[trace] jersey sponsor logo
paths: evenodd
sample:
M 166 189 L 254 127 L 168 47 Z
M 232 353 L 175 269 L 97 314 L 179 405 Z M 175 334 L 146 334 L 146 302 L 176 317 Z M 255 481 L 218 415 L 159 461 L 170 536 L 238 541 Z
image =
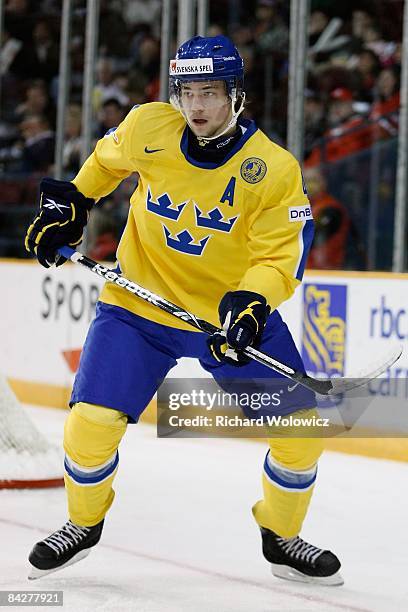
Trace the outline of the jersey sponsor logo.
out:
M 289 207 L 288 214 L 289 222 L 296 222 L 301 221 L 308 220 L 313 218 L 312 211 L 310 204 L 309 205 L 295 206 Z
M 181 213 L 187 202 L 183 202 L 177 206 L 174 205 L 169 195 L 165 193 L 158 197 L 156 202 L 153 200 L 151 191 L 149 185 L 148 188 L 146 202 L 146 206 L 147 210 L 162 217 L 168 218 L 174 220 L 178 220 Z
M 58 203 L 53 200 L 49 198 L 47 198 L 45 203 L 43 204 L 43 208 L 46 208 L 50 210 L 58 210 L 59 214 L 63 214 L 62 208 L 70 208 L 70 206 L 65 205 Z
M 186 75 L 191 74 L 193 75 L 209 73 L 213 73 L 213 58 L 197 58 L 195 59 L 175 59 L 170 61 L 170 67 L 169 72 L 171 76 Z
M 144 151 L 148 154 L 157 152 L 165 150 L 166 149 L 161 148 L 155 149 L 149 149 L 149 148 L 145 146 Z
M 190 255 L 201 256 L 208 241 L 211 236 L 207 236 L 199 241 L 199 244 L 194 244 L 194 239 L 188 230 L 183 230 L 174 237 L 171 234 L 170 230 L 164 225 L 163 226 L 167 246 L 173 249 Z
M 204 227 L 224 232 L 230 232 L 239 215 L 228 219 L 224 219 L 222 212 L 216 207 L 212 210 L 205 216 L 196 204 L 195 206 L 196 223 L 198 227 Z
M 256 157 L 252 157 L 247 159 L 242 163 L 240 171 L 242 178 L 247 182 L 253 184 L 260 182 L 264 177 L 266 175 L 267 169 L 266 163 L 261 159 Z

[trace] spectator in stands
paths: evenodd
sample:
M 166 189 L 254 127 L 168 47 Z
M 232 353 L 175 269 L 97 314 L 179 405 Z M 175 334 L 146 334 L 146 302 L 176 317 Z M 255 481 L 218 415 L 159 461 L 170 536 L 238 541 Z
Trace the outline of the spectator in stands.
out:
M 7 22 L 5 22 L 2 37 L 2 41 L 0 57 L 0 70 L 2 78 L 7 75 L 11 75 L 25 79 L 31 75 L 32 61 L 26 45 L 20 40 L 12 35 Z
M 139 60 L 139 51 L 141 43 L 146 37 L 153 37 L 151 25 L 147 23 L 141 22 L 133 25 L 130 35 L 129 54 L 130 59 L 131 57 L 131 65 L 136 64 Z
M 27 115 L 43 115 L 47 117 L 48 121 L 51 126 L 55 126 L 55 109 L 50 99 L 47 87 L 44 82 L 40 80 L 37 80 L 30 83 L 27 88 L 24 101 L 15 109 L 15 122 L 21 122 Z
M 235 44 L 239 49 L 244 48 L 250 48 L 254 54 L 254 49 L 253 45 L 254 41 L 254 33 L 252 29 L 249 24 L 241 25 L 235 26 L 232 32 L 231 37 Z M 222 35 L 225 34 L 220 27 L 220 34 L 217 31 L 215 35 Z M 215 27 L 212 23 L 212 31 L 214 31 Z M 214 35 L 212 32 L 210 36 Z
M 356 120 L 361 120 L 361 116 L 357 115 L 354 111 L 353 104 L 353 94 L 348 88 L 340 87 L 335 89 L 330 93 L 328 118 L 328 122 L 332 130 L 336 130 L 339 134 L 350 128 L 349 127 L 348 123 L 352 123 Z
M 319 8 L 311 11 L 309 19 L 308 29 L 309 39 L 309 47 L 312 47 L 317 41 L 320 37 L 323 32 L 326 28 L 330 20 L 328 14 L 323 10 Z
M 373 101 L 374 93 L 373 92 L 376 80 L 381 68 L 379 59 L 375 52 L 369 49 L 363 49 L 357 54 L 356 61 L 355 75 L 357 79 L 359 92 L 358 95 L 358 99 L 366 101 L 371 103 Z
M 14 73 L 21 74 L 21 71 L 24 67 L 24 62 L 20 62 L 21 66 L 19 66 L 19 57 L 21 57 L 21 53 L 23 46 L 23 42 L 12 36 L 6 26 L 2 33 L 2 44 L 0 54 L 0 73 L 2 77 L 9 73 Z
M 304 110 L 304 152 L 305 158 L 307 158 L 317 143 L 324 135 L 326 122 L 325 117 L 325 105 L 321 95 L 317 92 L 310 89 L 305 89 Z
M 125 117 L 126 113 L 126 108 L 122 106 L 120 102 L 116 98 L 112 98 L 105 101 L 102 106 L 101 110 L 99 114 L 100 118 L 98 129 L 98 137 L 101 138 L 110 130 L 117 127 L 121 123 Z
M 129 49 L 129 37 L 126 23 L 123 17 L 122 12 L 118 7 L 118 3 L 112 2 L 112 0 L 101 0 L 100 5 L 99 32 L 99 39 L 101 42 L 101 53 L 105 55 L 117 58 L 124 58 L 128 57 Z M 133 4 L 134 0 L 132 2 L 124 4 Z
M 329 7 L 327 7 L 327 11 L 320 8 L 312 11 L 309 23 L 309 42 L 308 57 L 310 68 L 312 72 L 317 72 L 337 66 L 344 66 L 348 53 L 347 49 L 350 43 L 350 37 L 343 29 L 343 21 L 338 17 L 331 19 L 329 15 Z
M 376 81 L 376 99 L 372 107 L 369 119 L 375 121 L 374 132 L 376 139 L 383 139 L 398 136 L 400 99 L 400 72 L 399 67 L 393 66 L 382 69 Z
M 74 104 L 72 104 L 68 107 L 65 119 L 65 129 L 63 151 L 63 168 L 66 173 L 73 176 L 78 172 L 80 167 L 82 143 L 81 134 L 81 106 Z
M 258 0 L 256 12 L 256 21 L 254 31 L 254 37 L 258 50 L 262 52 L 269 52 L 288 55 L 289 30 L 278 9 L 277 1 L 273 0 Z
M 207 36 L 212 37 L 220 35 L 226 35 L 227 33 L 226 28 L 221 25 L 221 24 L 217 23 L 213 23 L 208 25 L 207 34 Z M 251 40 L 253 41 L 253 34 L 252 32 Z
M 337 88 L 330 93 L 328 118 L 329 128 L 325 133 L 325 140 L 324 147 L 315 147 L 306 162 L 308 166 L 316 165 L 324 161 L 333 162 L 346 156 L 350 155 L 370 146 L 372 139 L 370 127 L 367 123 L 365 117 L 355 112 L 353 105 L 353 95 L 351 91 L 345 88 Z
M 94 109 L 97 113 L 106 100 L 114 98 L 118 99 L 123 106 L 126 106 L 128 102 L 128 98 L 126 94 L 115 81 L 114 63 L 111 58 L 100 58 L 97 63 L 97 81 L 93 93 Z
M 46 19 L 41 19 L 36 22 L 33 31 L 33 53 L 35 61 L 32 75 L 48 83 L 58 74 L 59 62 L 59 48 L 54 40 L 50 26 Z
M 362 48 L 364 41 L 364 32 L 374 24 L 374 17 L 368 12 L 362 9 L 356 8 L 358 9 L 353 10 L 352 15 L 351 24 L 352 32 L 351 51 L 358 51 Z
M 377 24 L 374 23 L 363 30 L 362 37 L 364 47 L 373 51 L 379 58 L 382 63 L 386 63 L 389 58 L 391 57 L 395 50 L 395 43 L 390 43 L 384 40 L 382 30 Z
M 341 203 L 328 193 L 325 179 L 318 167 L 305 169 L 304 176 L 312 208 L 315 225 L 315 233 L 307 264 L 307 268 L 322 269 L 339 269 L 344 268 L 346 261 L 346 253 L 351 224 L 349 215 L 346 209 Z
M 120 91 L 124 93 L 126 97 L 128 97 L 129 85 L 130 80 L 129 71 L 127 70 L 125 71 L 118 71 L 115 73 L 114 84 L 118 87 Z M 125 106 L 127 105 L 122 105 Z
M 88 252 L 90 257 L 97 260 L 110 261 L 115 261 L 116 257 L 116 252 L 118 245 L 118 229 L 113 212 L 115 208 L 114 198 L 108 197 L 102 199 L 94 208 L 87 227 L 89 246 Z
M 23 152 L 23 165 L 22 170 L 25 172 L 37 172 L 46 173 L 50 172 L 54 159 L 55 142 L 54 133 L 51 129 L 49 121 L 45 115 L 35 114 L 26 116 L 20 126 L 21 133 L 24 141 Z
M 59 17 L 61 16 L 61 0 L 41 0 L 41 12 L 45 15 L 49 16 L 51 15 Z
M 146 97 L 148 102 L 158 100 L 160 85 L 159 80 L 160 58 L 160 45 L 158 40 L 151 36 L 146 36 L 140 43 L 138 57 L 131 69 L 131 79 L 137 79 L 144 88 Z
M 10 33 L 14 37 L 26 43 L 31 43 L 32 39 L 32 31 L 34 23 L 34 18 L 30 0 L 8 0 L 5 6 L 5 18 L 7 21 Z
M 131 108 L 135 105 L 142 104 L 146 102 L 147 98 L 144 86 L 139 81 L 136 77 L 132 76 L 129 78 L 127 94 L 129 99 L 128 107 Z
M 31 55 L 25 43 L 11 35 L 7 20 L 5 20 L 2 38 L 2 44 L 0 54 L 0 67 L 1 89 L 2 98 L 1 101 L 1 115 L 2 119 L 8 121 L 12 119 L 16 107 L 21 99 L 21 80 L 31 76 Z
M 17 172 L 21 171 L 21 161 L 22 153 L 21 144 L 19 140 L 19 132 L 17 127 L 2 123 L 0 130 L 0 157 L 1 171 L 10 172 Z M 2 179 L 1 184 L 0 192 L 2 190 L 4 181 Z
M 161 0 L 132 0 L 134 1 L 126 3 L 124 11 L 126 23 L 133 26 L 142 24 L 148 24 L 155 29 L 155 34 L 160 35 L 160 24 Z

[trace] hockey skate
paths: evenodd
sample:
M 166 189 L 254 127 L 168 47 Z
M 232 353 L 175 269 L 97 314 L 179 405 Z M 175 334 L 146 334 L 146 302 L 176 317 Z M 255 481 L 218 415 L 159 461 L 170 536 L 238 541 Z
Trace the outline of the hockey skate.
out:
M 29 556 L 29 561 L 31 565 L 31 572 L 28 578 L 34 580 L 69 566 L 84 558 L 90 553 L 90 549 L 99 542 L 103 528 L 104 520 L 92 527 L 80 527 L 69 520 L 62 528 L 56 531 L 42 541 L 36 543 Z
M 342 585 L 344 580 L 338 571 L 341 565 L 339 560 L 331 551 L 323 550 L 308 543 L 297 536 L 285 539 L 279 536 L 272 531 L 265 528 L 261 528 L 264 558 L 271 563 L 271 570 L 274 576 L 285 579 L 306 583 L 311 583 L 332 586 Z

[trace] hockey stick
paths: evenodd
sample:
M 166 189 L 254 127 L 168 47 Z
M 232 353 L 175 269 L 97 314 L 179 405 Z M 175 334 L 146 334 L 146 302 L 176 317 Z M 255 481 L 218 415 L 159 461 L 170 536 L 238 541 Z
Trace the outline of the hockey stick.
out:
M 393 349 L 381 363 L 364 373 L 359 374 L 358 378 L 336 378 L 324 380 L 316 379 L 302 372 L 297 371 L 287 365 L 280 362 L 268 355 L 252 347 L 248 347 L 242 352 L 248 357 L 300 384 L 312 391 L 322 395 L 334 395 L 343 393 L 348 390 L 361 385 L 381 374 L 399 358 L 402 352 L 402 346 Z M 58 249 L 58 253 L 65 258 L 90 270 L 94 273 L 115 284 L 175 317 L 184 321 L 199 330 L 210 335 L 217 332 L 223 332 L 219 328 L 185 310 L 173 303 L 155 294 L 108 268 L 100 264 L 69 247 L 65 246 Z

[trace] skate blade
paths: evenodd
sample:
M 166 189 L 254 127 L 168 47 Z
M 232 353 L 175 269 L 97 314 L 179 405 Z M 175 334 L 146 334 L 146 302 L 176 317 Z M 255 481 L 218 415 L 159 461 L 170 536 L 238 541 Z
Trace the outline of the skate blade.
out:
M 271 564 L 271 568 L 272 574 L 276 577 L 287 580 L 311 584 L 317 584 L 327 586 L 339 586 L 344 584 L 344 581 L 340 573 L 338 572 L 330 576 L 323 577 L 317 576 L 309 576 L 300 572 L 295 569 L 288 566 L 275 564 Z
M 41 570 L 30 564 L 31 568 L 30 574 L 28 576 L 28 580 L 35 580 L 46 576 L 47 575 L 63 569 L 81 560 L 90 554 L 91 548 L 90 548 L 79 551 L 77 554 L 64 564 L 55 568 L 46 570 Z

